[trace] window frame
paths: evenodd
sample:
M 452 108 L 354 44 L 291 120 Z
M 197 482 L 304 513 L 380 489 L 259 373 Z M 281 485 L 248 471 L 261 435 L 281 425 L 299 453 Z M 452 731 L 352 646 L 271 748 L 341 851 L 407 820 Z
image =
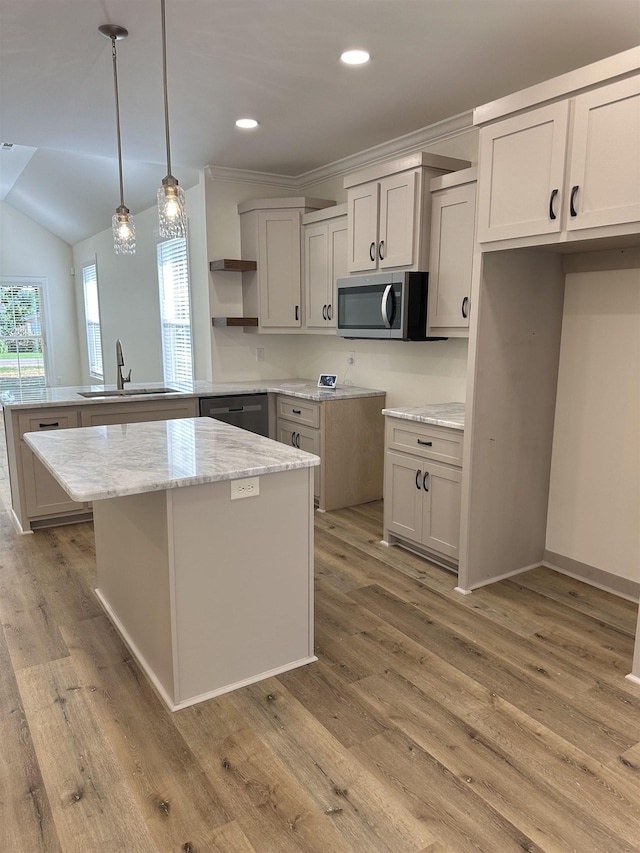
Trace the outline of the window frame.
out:
M 40 292 L 41 321 L 42 321 L 40 337 L 42 341 L 45 387 L 53 387 L 54 369 L 53 349 L 51 329 L 48 287 L 48 279 L 44 276 L 20 276 L 0 275 L 0 286 L 4 287 L 19 286 L 17 287 L 32 286 L 39 288 Z
M 97 263 L 97 258 L 94 256 L 82 262 L 81 268 L 83 299 L 84 316 L 85 338 L 87 350 L 87 363 L 89 377 L 104 384 L 104 356 L 102 344 L 100 298 Z M 88 284 L 95 284 L 95 305 L 98 317 L 97 322 L 89 320 L 89 309 L 87 289 Z M 95 332 L 90 332 L 90 321 L 96 326 L 99 346 L 96 351 Z M 85 270 L 92 267 L 94 271 L 93 279 L 89 281 L 85 278 Z M 99 352 L 100 360 L 99 370 L 96 366 L 91 353 Z
M 194 378 L 193 315 L 193 301 L 191 297 L 191 290 L 188 237 L 164 239 L 158 237 L 156 244 L 156 259 L 159 293 L 160 327 L 163 369 L 163 381 L 168 385 L 179 385 L 192 383 Z M 180 266 L 177 276 L 184 279 L 178 282 L 178 287 L 183 287 L 189 303 L 186 312 L 189 321 L 180 323 L 172 322 L 165 314 L 167 302 L 165 295 L 165 278 L 164 267 L 172 260 L 171 256 L 163 257 L 167 251 L 175 255 L 178 243 L 182 243 L 182 249 L 179 253 Z M 185 369 L 184 349 L 172 348 L 170 354 L 167 350 L 167 343 L 171 336 L 169 330 L 172 326 L 174 333 L 181 328 L 188 330 L 189 347 L 188 352 L 188 369 Z M 185 307 L 178 305 L 178 313 L 185 313 Z

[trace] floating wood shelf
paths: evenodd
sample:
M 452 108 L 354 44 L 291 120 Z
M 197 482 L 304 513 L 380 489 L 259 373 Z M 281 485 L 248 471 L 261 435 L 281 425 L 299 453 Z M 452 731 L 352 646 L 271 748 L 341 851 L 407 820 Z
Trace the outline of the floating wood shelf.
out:
M 257 263 L 254 261 L 227 259 L 219 259 L 210 262 L 210 271 L 233 271 L 240 272 L 257 270 Z
M 215 317 L 211 319 L 213 327 L 258 327 L 258 317 Z

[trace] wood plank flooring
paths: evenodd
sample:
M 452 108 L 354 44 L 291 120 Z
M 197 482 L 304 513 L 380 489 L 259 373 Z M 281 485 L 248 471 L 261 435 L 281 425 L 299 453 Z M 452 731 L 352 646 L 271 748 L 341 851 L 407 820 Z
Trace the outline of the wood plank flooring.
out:
M 454 576 L 401 549 L 381 546 L 382 506 L 378 503 L 316 515 L 316 646 L 319 662 L 174 714 L 166 710 L 106 619 L 93 595 L 95 567 L 91 524 L 60 527 L 21 537 L 13 532 L 6 511 L 0 514 L 0 851 L 8 853 L 44 851 L 199 853 L 444 853 L 527 851 L 605 853 L 640 851 L 640 690 L 623 678 L 631 667 L 636 605 L 546 570 L 537 570 L 463 597 L 454 592 Z M 0 498 L 7 507 L 6 480 L 0 482 Z

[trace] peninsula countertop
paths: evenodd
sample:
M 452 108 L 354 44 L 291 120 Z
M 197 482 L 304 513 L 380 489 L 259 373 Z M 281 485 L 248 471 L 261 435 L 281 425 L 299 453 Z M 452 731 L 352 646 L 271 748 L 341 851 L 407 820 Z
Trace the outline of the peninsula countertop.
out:
M 25 433 L 24 439 L 73 500 L 82 502 L 255 476 L 319 465 L 321 460 L 316 456 L 210 418 L 186 418 L 162 421 L 67 429 L 54 432 Z
M 90 385 L 17 390 L 0 394 L 0 405 L 7 409 L 43 408 L 74 405 L 81 406 L 129 401 L 189 398 L 198 398 L 256 393 L 278 393 L 315 401 L 324 401 L 350 399 L 365 397 L 384 396 L 386 391 L 339 384 L 335 390 L 318 389 L 316 381 L 302 378 L 277 380 L 252 380 L 233 382 L 210 382 L 198 380 L 188 383 L 170 383 L 171 390 L 166 392 L 167 385 L 161 382 L 129 383 L 121 393 L 112 385 Z
M 465 410 L 465 403 L 451 402 L 450 403 L 428 404 L 416 407 L 406 407 L 386 408 L 382 410 L 383 414 L 388 416 L 460 430 L 464 430 Z

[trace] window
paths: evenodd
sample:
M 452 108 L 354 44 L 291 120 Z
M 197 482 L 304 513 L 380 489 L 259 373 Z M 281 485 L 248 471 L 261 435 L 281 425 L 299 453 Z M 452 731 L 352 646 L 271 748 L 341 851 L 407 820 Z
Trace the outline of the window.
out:
M 102 351 L 98 289 L 96 261 L 92 260 L 83 264 L 82 268 L 87 344 L 89 372 L 91 377 L 103 381 L 104 377 Z
M 162 337 L 164 379 L 165 383 L 191 382 L 193 378 L 193 366 L 191 324 L 191 314 L 187 250 L 187 242 L 185 238 L 176 238 L 158 243 L 157 251 Z
M 19 278 L 0 278 L 0 393 L 10 392 L 17 389 L 41 388 L 50 384 L 47 379 L 47 371 L 44 302 L 44 279 Z

